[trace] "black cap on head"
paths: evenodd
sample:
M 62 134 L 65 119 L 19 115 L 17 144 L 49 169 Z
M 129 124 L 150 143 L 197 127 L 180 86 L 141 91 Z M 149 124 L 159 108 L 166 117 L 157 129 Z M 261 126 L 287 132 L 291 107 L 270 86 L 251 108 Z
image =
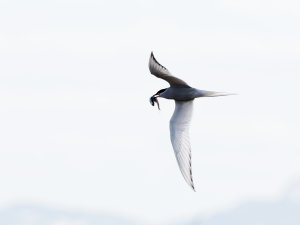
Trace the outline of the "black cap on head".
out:
M 165 91 L 167 88 L 163 89 L 162 89 L 158 91 L 155 95 L 158 95 Z

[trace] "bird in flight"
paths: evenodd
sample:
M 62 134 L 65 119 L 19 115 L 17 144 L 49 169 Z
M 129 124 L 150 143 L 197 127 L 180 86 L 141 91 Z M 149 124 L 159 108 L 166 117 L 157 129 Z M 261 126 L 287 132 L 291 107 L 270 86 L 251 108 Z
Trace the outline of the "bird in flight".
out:
M 160 97 L 167 99 L 175 100 L 175 110 L 170 120 L 169 126 L 170 130 L 170 135 L 171 141 L 176 158 L 178 164 L 181 172 L 185 180 L 191 188 L 195 191 L 192 174 L 191 157 L 191 147 L 189 137 L 189 127 L 191 120 L 193 108 L 193 99 L 200 97 L 211 97 L 231 95 L 230 93 L 200 90 L 190 86 L 184 81 L 174 76 L 163 66 L 156 60 L 152 51 L 151 53 L 149 63 L 149 69 L 151 74 L 166 81 L 170 84 L 170 88 L 165 88 L 160 90 L 152 96 L 150 98 L 150 103 L 154 106 L 156 102 L 159 110 L 160 108 L 159 103 L 157 98 Z

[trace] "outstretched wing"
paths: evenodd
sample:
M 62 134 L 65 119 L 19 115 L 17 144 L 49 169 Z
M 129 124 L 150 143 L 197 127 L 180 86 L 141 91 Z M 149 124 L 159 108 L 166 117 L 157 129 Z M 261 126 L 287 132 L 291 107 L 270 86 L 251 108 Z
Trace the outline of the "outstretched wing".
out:
M 185 87 L 189 87 L 189 85 L 184 81 L 171 75 L 171 74 L 165 67 L 158 63 L 153 54 L 153 52 L 152 51 L 150 56 L 149 63 L 149 69 L 151 73 L 152 74 L 159 78 L 163 79 L 169 83 L 171 87 L 172 86 L 176 86 L 178 87 L 180 86 Z
M 171 118 L 170 123 L 170 132 L 171 140 L 175 155 L 181 172 L 185 180 L 191 187 L 195 192 L 192 175 L 191 158 L 191 148 L 189 138 L 189 127 L 192 115 L 193 107 L 193 100 L 189 101 L 175 101 L 175 110 Z

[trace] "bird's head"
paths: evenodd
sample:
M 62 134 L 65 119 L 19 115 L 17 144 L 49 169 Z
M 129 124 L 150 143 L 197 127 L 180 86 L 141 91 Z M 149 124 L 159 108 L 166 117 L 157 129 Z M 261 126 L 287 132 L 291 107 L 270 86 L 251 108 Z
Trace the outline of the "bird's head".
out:
M 157 93 L 150 97 L 150 102 L 153 107 L 155 104 L 156 103 L 158 107 L 159 111 L 160 109 L 159 103 L 157 99 L 159 96 L 160 98 L 160 94 L 164 92 L 166 89 L 167 88 L 163 89 L 162 89 L 157 92 Z

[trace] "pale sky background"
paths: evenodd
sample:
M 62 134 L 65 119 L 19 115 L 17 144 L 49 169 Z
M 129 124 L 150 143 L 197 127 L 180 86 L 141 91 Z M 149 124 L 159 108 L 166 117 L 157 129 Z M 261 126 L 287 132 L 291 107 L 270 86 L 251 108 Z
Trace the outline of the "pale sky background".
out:
M 42 1 L 9 1 L 1 0 L 0 8 L 0 207 L 21 203 L 36 203 L 56 207 L 97 212 L 107 212 L 157 224 L 189 218 L 197 213 L 208 216 L 219 210 L 228 209 L 248 200 L 278 199 L 288 184 L 300 178 L 300 146 L 299 142 L 300 124 L 299 114 L 300 52 L 300 1 L 259 0 L 245 1 L 224 0 L 202 1 L 147 1 L 143 0 L 111 1 L 78 0 Z M 194 180 L 197 192 L 192 192 L 180 174 L 169 139 L 168 123 L 174 108 L 173 101 L 161 100 L 161 111 L 151 106 L 148 99 L 160 89 L 168 87 L 167 83 L 149 74 L 148 61 L 151 50 L 155 53 L 156 58 L 174 74 L 198 89 L 234 92 L 240 95 L 226 97 L 198 99 L 195 104 L 191 130 Z

